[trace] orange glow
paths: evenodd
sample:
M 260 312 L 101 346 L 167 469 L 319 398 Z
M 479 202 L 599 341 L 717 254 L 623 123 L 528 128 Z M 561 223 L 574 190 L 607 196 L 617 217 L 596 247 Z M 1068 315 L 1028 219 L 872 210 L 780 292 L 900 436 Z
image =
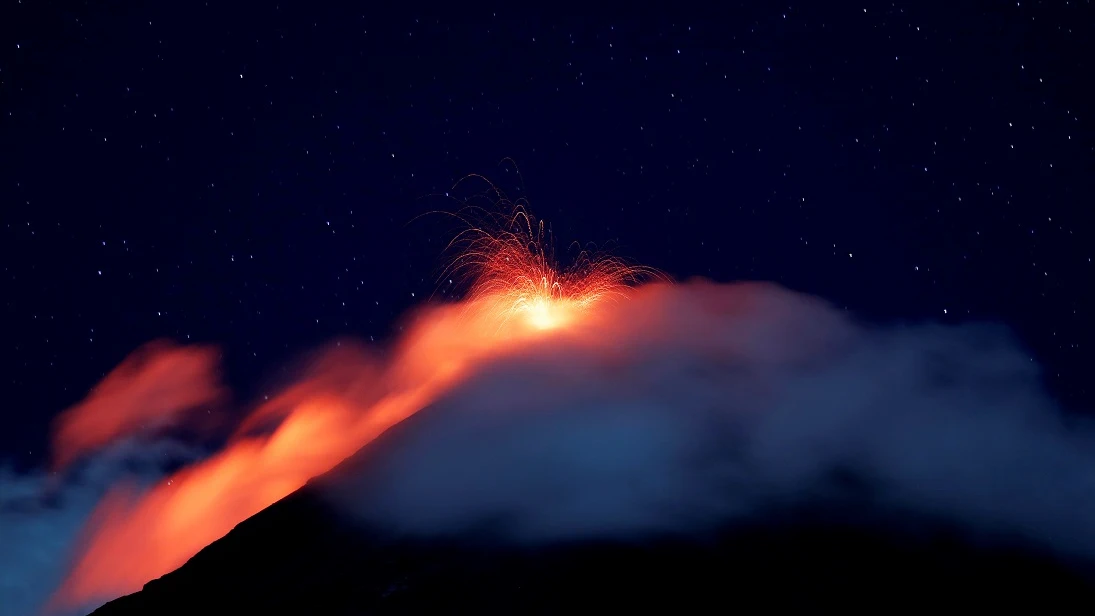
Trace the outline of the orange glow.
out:
M 621 297 L 627 287 L 649 279 L 665 278 L 662 274 L 650 268 L 631 265 L 619 258 L 602 252 L 579 251 L 570 270 L 560 270 L 554 258 L 552 242 L 543 222 L 534 219 L 523 201 L 511 202 L 495 185 L 490 185 L 495 199 L 492 209 L 469 207 L 455 215 L 466 227 L 448 246 L 457 250 L 457 256 L 443 274 L 454 274 L 470 280 L 473 284 L 469 297 L 475 307 L 494 317 L 502 328 L 516 318 L 537 331 L 565 327 L 597 303 Z
M 551 259 L 542 223 L 536 223 L 522 206 L 493 227 L 473 226 L 455 241 L 464 248 L 448 271 L 465 273 L 472 283 L 470 295 L 460 304 L 430 306 L 420 313 L 386 358 L 352 344 L 338 343 L 317 357 L 303 377 L 255 408 L 220 452 L 178 472 L 135 499 L 127 486 L 119 487 L 101 503 L 86 531 L 86 542 L 65 582 L 54 596 L 53 606 L 71 606 L 137 591 L 143 584 L 176 568 L 239 523 L 303 486 L 309 479 L 327 471 L 397 423 L 424 408 L 461 381 L 477 363 L 564 327 L 573 332 L 600 300 L 623 296 L 627 286 L 653 271 L 631 267 L 614 258 L 582 252 L 574 268 L 560 275 Z M 149 402 L 149 392 L 177 393 L 201 371 L 184 362 L 181 378 L 174 367 L 187 352 L 200 354 L 204 351 L 170 349 L 150 361 L 160 368 L 150 373 L 150 381 L 109 376 L 99 390 L 114 389 L 114 399 Z M 201 382 L 190 398 L 165 396 L 177 406 L 208 400 L 216 390 Z M 72 451 L 79 439 L 71 435 L 77 423 L 65 424 L 63 445 Z M 88 441 L 100 442 L 121 429 L 92 431 Z M 123 417 L 141 417 L 135 405 L 124 406 Z M 76 409 L 101 403 L 94 393 Z M 131 372 L 126 363 L 115 372 Z
M 84 400 L 62 413 L 55 422 L 54 447 L 54 460 L 58 468 L 114 440 L 136 431 L 163 426 L 177 419 L 181 413 L 218 400 L 224 394 L 218 385 L 215 370 L 216 350 L 202 347 L 178 347 L 166 342 L 153 342 L 135 351 L 104 378 Z

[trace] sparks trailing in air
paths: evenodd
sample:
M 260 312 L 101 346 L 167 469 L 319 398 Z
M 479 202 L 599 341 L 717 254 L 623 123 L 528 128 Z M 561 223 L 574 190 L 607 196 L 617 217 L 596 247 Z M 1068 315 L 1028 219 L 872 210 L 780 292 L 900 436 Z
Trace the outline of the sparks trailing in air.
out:
M 579 248 L 571 267 L 563 269 L 555 258 L 553 240 L 550 230 L 531 214 L 524 199 L 512 202 L 494 185 L 484 179 L 490 186 L 490 193 L 494 198 L 490 208 L 469 204 L 454 215 L 465 227 L 450 243 L 447 249 L 456 253 L 442 274 L 444 278 L 455 276 L 470 285 L 467 307 L 480 317 L 497 321 L 499 329 L 516 324 L 538 330 L 549 330 L 565 327 L 600 302 L 624 297 L 628 288 L 646 281 L 667 280 L 667 276 L 655 269 L 631 264 L 604 251 Z

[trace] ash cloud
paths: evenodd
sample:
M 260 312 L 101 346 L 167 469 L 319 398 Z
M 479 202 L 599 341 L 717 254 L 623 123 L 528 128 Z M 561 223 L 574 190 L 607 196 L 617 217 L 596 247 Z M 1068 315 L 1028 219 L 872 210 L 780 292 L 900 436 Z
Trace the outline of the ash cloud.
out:
M 86 613 L 99 605 L 78 606 L 72 610 L 47 609 L 48 600 L 64 577 L 88 529 L 88 524 L 105 494 L 120 485 L 142 489 L 161 479 L 177 466 L 198 460 L 205 453 L 176 439 L 164 437 L 165 430 L 178 424 L 190 413 L 190 424 L 209 434 L 215 426 L 213 420 L 193 421 L 193 411 L 215 403 L 226 395 L 219 381 L 216 349 L 198 346 L 180 347 L 166 341 L 154 341 L 134 351 L 81 401 L 63 412 L 55 419 L 53 441 L 54 469 L 22 474 L 0 466 L 0 616 L 22 616 L 47 612 L 57 616 Z
M 194 461 L 203 453 L 179 442 L 161 439 L 146 440 L 127 438 L 105 447 L 61 474 L 54 472 L 19 473 L 0 465 L 0 604 L 0 616 L 25 616 L 42 613 L 55 590 L 66 574 L 75 549 L 79 546 L 88 522 L 103 497 L 121 482 L 137 488 L 145 487 L 166 476 L 167 467 Z M 67 610 L 48 610 L 51 615 L 85 614 L 112 597 L 107 597 L 96 603 Z
M 864 325 L 821 301 L 770 285 L 694 283 L 646 287 L 611 311 L 594 336 L 561 336 L 480 367 L 475 376 L 441 401 L 395 428 L 324 486 L 324 492 L 368 524 L 415 535 L 455 534 L 486 526 L 520 542 L 699 531 L 754 517 L 773 505 L 814 502 L 846 497 L 832 477 L 853 475 L 866 487 L 862 503 L 947 519 L 989 539 L 1023 540 L 1063 554 L 1095 557 L 1095 528 L 1089 521 L 1095 498 L 1095 438 L 1090 426 L 1066 418 L 1041 389 L 1037 368 L 1005 328 L 992 325 Z
M 1095 501 L 1095 435 L 1088 421 L 1065 417 L 1041 389 L 1038 369 L 1005 328 L 992 325 L 865 325 L 815 298 L 763 284 L 724 285 L 693 283 L 642 287 L 628 300 L 598 311 L 589 325 L 559 332 L 483 364 L 435 404 L 395 427 L 315 486 L 369 526 L 420 536 L 448 535 L 489 528 L 516 542 L 702 532 L 762 515 L 773 506 L 835 500 L 948 518 L 989 540 L 1022 538 L 1063 554 L 1095 558 L 1095 527 L 1087 521 Z M 161 427 L 196 416 L 189 411 L 224 398 L 212 354 L 165 348 L 163 356 L 177 360 L 127 362 L 124 383 L 109 391 L 115 404 L 81 404 L 62 421 L 105 419 L 92 441 L 69 444 L 74 462 L 61 473 L 17 474 L 0 468 L 0 615 L 38 613 L 67 573 L 98 503 L 120 481 L 148 485 L 166 475 L 165 460 L 180 465 L 208 454 L 162 439 Z M 337 385 L 373 383 L 378 375 L 341 355 L 321 372 Z M 835 477 L 855 477 L 860 488 L 852 495 Z

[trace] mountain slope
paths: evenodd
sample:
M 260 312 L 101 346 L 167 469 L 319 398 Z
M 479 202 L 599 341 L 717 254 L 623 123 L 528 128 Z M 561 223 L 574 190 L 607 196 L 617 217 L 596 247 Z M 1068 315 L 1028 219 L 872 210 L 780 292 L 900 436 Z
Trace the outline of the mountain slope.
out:
M 850 476 L 833 476 L 843 486 L 843 502 L 769 512 L 746 525 L 736 525 L 702 538 L 663 537 L 629 541 L 587 541 L 520 547 L 502 545 L 484 533 L 433 541 L 401 537 L 364 527 L 333 506 L 323 490 L 349 476 L 360 481 L 340 484 L 367 490 L 361 469 L 377 470 L 386 451 L 400 446 L 401 435 L 426 418 L 416 416 L 398 426 L 323 477 L 244 522 L 175 571 L 147 584 L 142 591 L 109 602 L 94 613 L 98 616 L 223 613 L 241 614 L 556 613 L 591 608 L 658 608 L 696 612 L 741 608 L 813 613 L 821 610 L 890 611 L 895 608 L 1024 608 L 1053 613 L 1090 612 L 1095 608 L 1095 589 L 1088 578 L 1043 554 L 978 547 L 945 523 L 899 516 L 863 506 L 870 487 Z

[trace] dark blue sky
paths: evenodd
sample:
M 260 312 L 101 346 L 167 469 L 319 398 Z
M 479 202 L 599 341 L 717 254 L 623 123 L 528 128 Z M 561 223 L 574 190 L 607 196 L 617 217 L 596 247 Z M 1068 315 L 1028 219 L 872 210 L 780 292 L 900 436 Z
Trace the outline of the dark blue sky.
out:
M 387 339 L 399 316 L 435 291 L 448 226 L 410 220 L 427 210 L 456 207 L 442 195 L 466 173 L 484 174 L 551 224 L 561 249 L 571 241 L 615 242 L 617 253 L 683 278 L 772 280 L 817 295 L 870 320 L 1005 321 L 1046 368 L 1048 386 L 1072 408 L 1091 408 L 1095 399 L 1088 380 L 1095 365 L 1095 246 L 1093 105 L 1084 90 L 1090 78 L 1095 15 L 1089 2 L 823 3 L 802 7 L 753 2 L 701 15 L 528 12 L 515 5 L 500 11 L 405 12 L 342 3 L 283 2 L 253 11 L 220 3 L 125 3 L 77 7 L 22 1 L 0 20 L 0 196 L 3 225 L 4 377 L 0 384 L 0 457 L 23 465 L 43 462 L 49 422 L 141 343 L 160 337 L 222 345 L 228 380 L 245 400 L 273 381 L 287 361 L 336 335 Z M 478 187 L 464 185 L 453 194 L 470 197 Z

